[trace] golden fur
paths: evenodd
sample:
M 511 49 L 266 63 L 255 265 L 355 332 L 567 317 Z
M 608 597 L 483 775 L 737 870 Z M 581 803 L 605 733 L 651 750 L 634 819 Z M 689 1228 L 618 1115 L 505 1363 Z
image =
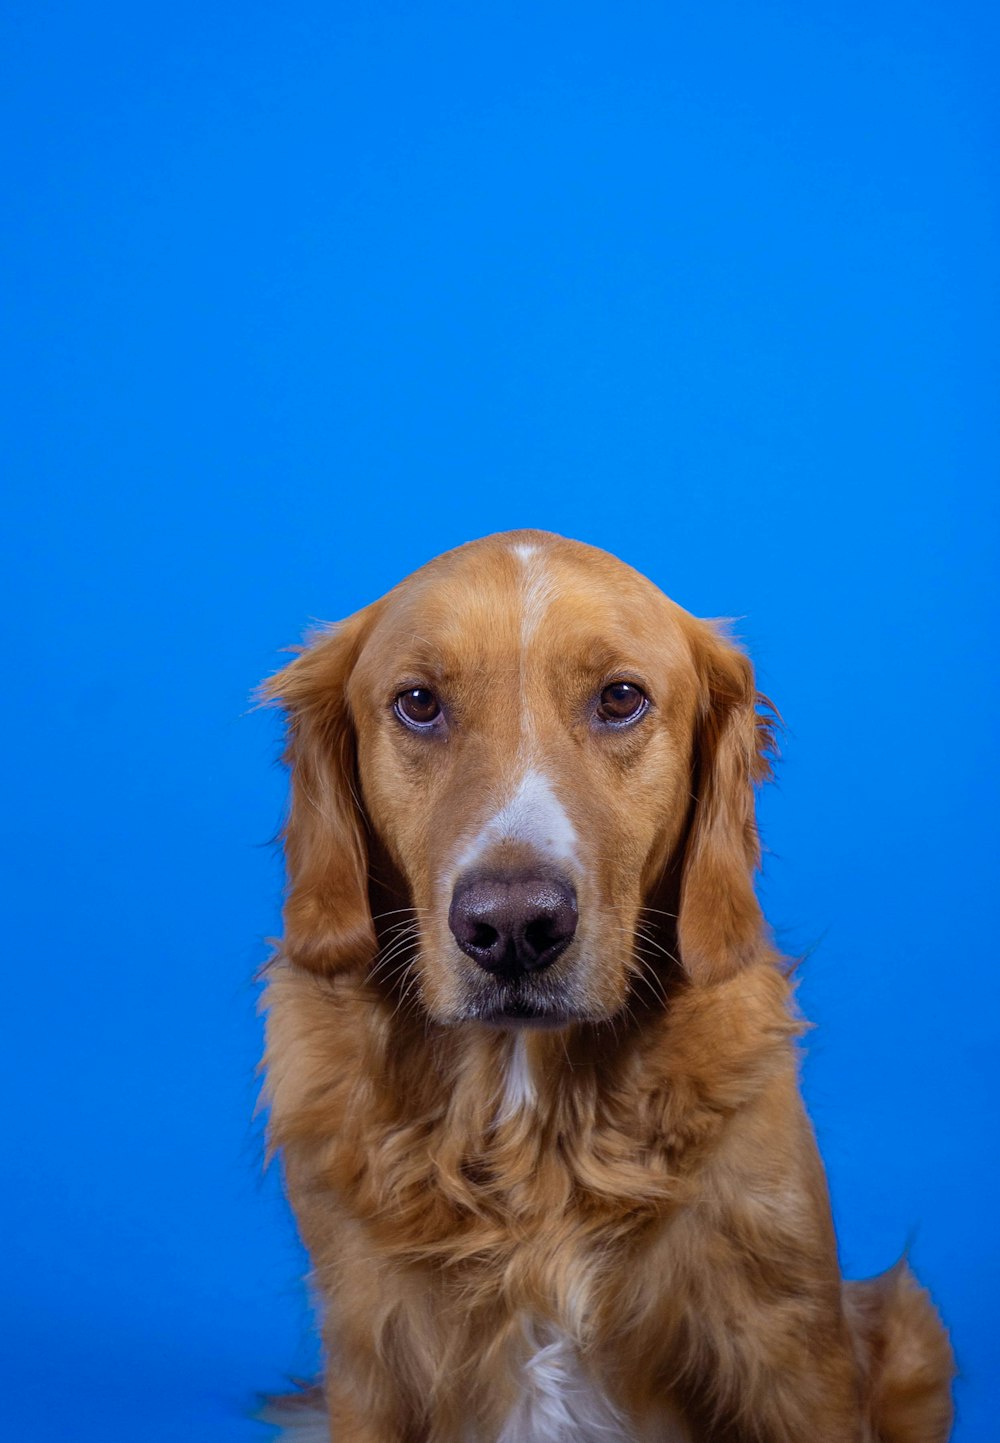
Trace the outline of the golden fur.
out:
M 284 943 L 268 977 L 267 1089 L 271 1131 L 323 1302 L 330 1437 L 340 1443 L 522 1443 L 603 1437 L 714 1443 L 940 1443 L 950 1432 L 951 1351 L 932 1306 L 904 1264 L 870 1283 L 841 1282 L 823 1170 L 798 1092 L 795 1039 L 800 1027 L 752 886 L 759 856 L 753 787 L 769 775 L 773 712 L 756 692 L 750 661 L 711 625 L 691 617 L 635 572 L 603 552 L 541 532 L 510 532 L 435 559 L 380 600 L 313 641 L 267 688 L 288 714 L 292 801 L 286 836 L 289 880 Z M 469 848 L 512 874 L 553 854 L 560 825 L 580 911 L 574 941 L 538 984 L 550 1026 L 490 1021 L 498 986 L 458 948 L 448 929 L 448 902 Z M 593 699 L 621 678 L 650 697 L 649 713 L 621 729 L 596 724 Z M 415 734 L 393 710 L 394 697 L 416 686 L 432 690 L 448 714 L 434 736 Z M 540 1357 L 538 1402 L 525 1401 L 532 1361 Z M 517 826 L 494 820 L 522 793 Z

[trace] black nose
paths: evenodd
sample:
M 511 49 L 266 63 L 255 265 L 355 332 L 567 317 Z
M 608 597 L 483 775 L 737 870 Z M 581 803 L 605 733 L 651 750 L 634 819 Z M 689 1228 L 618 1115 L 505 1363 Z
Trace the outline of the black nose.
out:
M 469 878 L 456 885 L 449 913 L 449 926 L 461 949 L 489 972 L 511 978 L 538 971 L 550 966 L 569 944 L 576 930 L 578 915 L 576 899 L 572 886 L 560 878 L 540 876 L 507 876 L 493 874 Z

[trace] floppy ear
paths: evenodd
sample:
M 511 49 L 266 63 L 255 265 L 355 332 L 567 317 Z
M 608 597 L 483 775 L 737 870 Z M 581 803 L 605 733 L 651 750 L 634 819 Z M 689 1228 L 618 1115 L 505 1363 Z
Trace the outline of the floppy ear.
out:
M 368 899 L 368 857 L 365 836 L 366 823 L 358 797 L 355 734 L 346 694 L 347 683 L 366 635 L 371 611 L 369 607 L 322 636 L 261 688 L 265 699 L 279 703 L 287 713 L 287 742 L 284 759 L 291 771 L 290 809 L 284 832 L 288 885 L 284 914 L 283 954 L 293 963 L 324 974 L 368 962 L 378 948 Z
M 756 690 L 753 668 L 748 658 L 707 623 L 700 623 L 695 643 L 702 690 L 693 764 L 694 812 L 683 859 L 678 924 L 679 955 L 692 980 L 709 983 L 727 978 L 749 962 L 774 955 L 753 884 L 761 854 L 755 816 L 755 786 L 770 778 L 778 716 L 770 701 Z

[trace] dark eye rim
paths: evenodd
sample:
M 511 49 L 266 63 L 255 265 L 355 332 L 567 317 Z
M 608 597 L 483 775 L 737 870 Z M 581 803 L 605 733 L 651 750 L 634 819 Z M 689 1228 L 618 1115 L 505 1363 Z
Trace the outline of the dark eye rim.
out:
M 647 714 L 652 704 L 648 693 L 643 685 L 629 677 L 617 677 L 605 682 L 599 691 L 595 709 L 595 718 L 602 729 L 619 730 L 633 726 Z M 613 686 L 629 686 L 640 695 L 640 703 L 634 712 L 624 717 L 605 716 L 601 714 L 602 697 Z
M 432 688 L 422 685 L 409 685 L 401 688 L 396 694 L 392 703 L 392 709 L 396 717 L 408 730 L 416 732 L 429 732 L 438 727 L 443 718 L 443 709 L 439 698 Z M 407 715 L 401 705 L 403 697 L 418 691 L 426 692 L 433 700 L 437 709 L 432 717 L 425 721 L 419 721 Z

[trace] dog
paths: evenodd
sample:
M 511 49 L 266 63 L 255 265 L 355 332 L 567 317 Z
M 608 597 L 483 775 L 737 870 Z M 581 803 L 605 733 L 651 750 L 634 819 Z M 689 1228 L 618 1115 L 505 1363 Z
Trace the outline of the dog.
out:
M 481 539 L 436 558 L 375 603 L 319 635 L 265 687 L 287 715 L 291 800 L 285 835 L 288 881 L 283 940 L 267 974 L 266 1081 L 270 1149 L 278 1151 L 322 1307 L 326 1368 L 310 1437 L 353 1443 L 938 1443 L 950 1433 L 952 1357 L 944 1327 L 905 1263 L 865 1283 L 841 1280 L 824 1172 L 798 1090 L 796 1038 L 803 1027 L 753 888 L 759 855 L 754 789 L 769 777 L 778 715 L 756 688 L 751 662 L 718 625 L 694 618 L 639 574 L 604 551 L 529 529 Z

